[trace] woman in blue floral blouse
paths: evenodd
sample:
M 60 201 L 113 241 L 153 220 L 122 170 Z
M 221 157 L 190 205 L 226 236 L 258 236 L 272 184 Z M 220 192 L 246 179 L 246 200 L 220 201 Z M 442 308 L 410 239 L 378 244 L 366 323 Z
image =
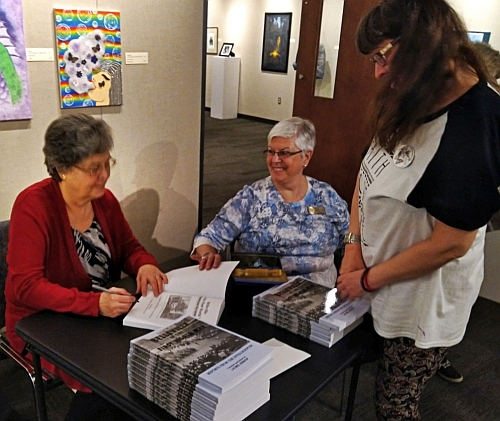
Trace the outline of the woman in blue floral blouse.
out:
M 318 283 L 334 287 L 337 273 L 334 263 L 334 252 L 343 245 L 343 238 L 348 229 L 349 219 L 347 204 L 330 185 L 304 175 L 303 170 L 308 164 L 312 156 L 316 141 L 314 125 L 309 121 L 294 116 L 276 124 L 271 130 L 268 136 L 268 148 L 264 151 L 270 175 L 242 189 L 224 205 L 213 221 L 195 237 L 192 258 L 199 262 L 200 269 L 218 268 L 221 260 L 220 252 L 236 239 L 235 250 L 244 253 L 260 253 L 279 255 L 284 271 L 289 275 L 303 275 Z

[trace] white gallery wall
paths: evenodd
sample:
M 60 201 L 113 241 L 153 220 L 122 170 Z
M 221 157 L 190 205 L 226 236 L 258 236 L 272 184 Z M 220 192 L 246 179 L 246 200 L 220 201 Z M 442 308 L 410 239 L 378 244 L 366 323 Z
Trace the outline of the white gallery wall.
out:
M 489 42 L 493 48 L 500 50 L 500 10 L 498 0 L 449 0 L 450 3 L 464 20 L 469 31 L 478 31 L 491 32 L 491 37 Z
M 241 58 L 241 66 L 238 113 L 277 121 L 291 116 L 292 112 L 295 81 L 295 72 L 292 67 L 297 52 L 302 0 L 208 0 L 208 27 L 218 27 L 219 49 L 224 42 L 234 43 L 233 51 L 236 57 Z M 264 22 L 265 13 L 286 13 L 291 11 L 292 15 L 288 69 L 288 73 L 261 72 L 261 64 Z M 211 55 L 207 55 L 206 106 L 210 108 L 211 98 L 211 80 L 212 74 Z M 281 98 L 281 104 L 278 104 L 278 98 Z
M 119 199 L 126 215 L 140 241 L 160 260 L 179 254 L 181 250 L 190 250 L 192 240 L 197 228 L 198 214 L 202 72 L 203 0 L 150 0 L 139 3 L 126 0 L 80 0 L 76 2 L 55 3 L 49 0 L 22 0 L 27 48 L 55 48 L 53 8 L 69 8 L 120 12 L 123 60 L 126 52 L 148 52 L 149 63 L 142 65 L 123 65 L 123 106 L 61 110 L 59 101 L 58 68 L 57 62 L 28 62 L 33 114 L 32 120 L 0 123 L 0 219 L 8 219 L 14 199 L 23 188 L 47 176 L 42 151 L 44 132 L 49 123 L 62 114 L 84 112 L 107 121 L 113 129 L 115 140 L 113 156 L 118 160 L 107 185 Z

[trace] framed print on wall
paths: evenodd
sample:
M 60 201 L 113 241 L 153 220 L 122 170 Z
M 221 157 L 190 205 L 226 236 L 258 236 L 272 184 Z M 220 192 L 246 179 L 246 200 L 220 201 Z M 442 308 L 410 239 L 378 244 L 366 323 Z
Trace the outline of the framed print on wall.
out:
M 288 58 L 289 54 L 290 33 L 292 13 L 265 13 L 264 32 L 263 38 L 261 70 L 263 71 L 287 73 Z
M 217 54 L 218 52 L 218 28 L 216 27 L 208 27 L 207 30 L 207 51 L 206 49 L 207 54 Z
M 61 108 L 95 107 L 102 106 L 113 106 L 122 104 L 122 61 L 120 18 L 120 12 L 61 9 L 54 9 L 56 39 Z
M 4 0 L 0 2 L 0 121 L 32 119 L 32 109 L 28 73 L 27 59 L 22 6 L 22 2 L 17 0 Z
M 471 42 L 483 42 L 488 43 L 490 38 L 491 32 L 473 31 L 468 31 L 468 36 Z

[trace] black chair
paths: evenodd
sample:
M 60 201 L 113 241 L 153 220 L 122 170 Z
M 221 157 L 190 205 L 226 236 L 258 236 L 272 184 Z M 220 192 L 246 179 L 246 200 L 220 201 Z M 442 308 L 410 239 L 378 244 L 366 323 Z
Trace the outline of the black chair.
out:
M 6 259 L 8 242 L 9 220 L 5 221 L 0 221 L 0 351 L 7 357 L 12 359 L 24 369 L 28 373 L 34 389 L 34 385 L 35 379 L 33 363 L 23 355 L 19 353 L 11 347 L 5 333 L 5 310 L 6 306 L 4 293 L 7 274 L 7 264 Z M 42 376 L 44 381 L 44 386 L 46 390 L 62 384 L 62 381 L 51 374 L 44 371 Z

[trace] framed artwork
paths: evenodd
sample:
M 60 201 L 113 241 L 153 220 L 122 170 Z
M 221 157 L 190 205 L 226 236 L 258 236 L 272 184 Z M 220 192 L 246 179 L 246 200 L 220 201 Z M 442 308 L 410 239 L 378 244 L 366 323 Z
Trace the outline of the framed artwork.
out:
M 206 49 L 207 54 L 217 54 L 218 52 L 218 28 L 216 27 L 208 27 L 207 30 L 207 51 Z
M 122 105 L 122 60 L 120 18 L 120 12 L 61 9 L 54 9 L 56 39 L 61 108 L 71 108 Z
M 262 55 L 261 70 L 263 71 L 287 73 L 289 50 L 292 13 L 265 13 L 264 32 L 263 38 Z
M 490 38 L 491 32 L 472 31 L 468 31 L 468 36 L 471 42 L 483 42 L 488 43 Z
M 231 56 L 232 48 L 233 50 L 234 43 L 223 43 L 219 55 L 228 57 Z
M 0 121 L 32 119 L 32 113 L 31 99 L 29 85 L 25 39 L 23 17 L 22 2 L 18 0 L 2 0 L 0 3 Z

